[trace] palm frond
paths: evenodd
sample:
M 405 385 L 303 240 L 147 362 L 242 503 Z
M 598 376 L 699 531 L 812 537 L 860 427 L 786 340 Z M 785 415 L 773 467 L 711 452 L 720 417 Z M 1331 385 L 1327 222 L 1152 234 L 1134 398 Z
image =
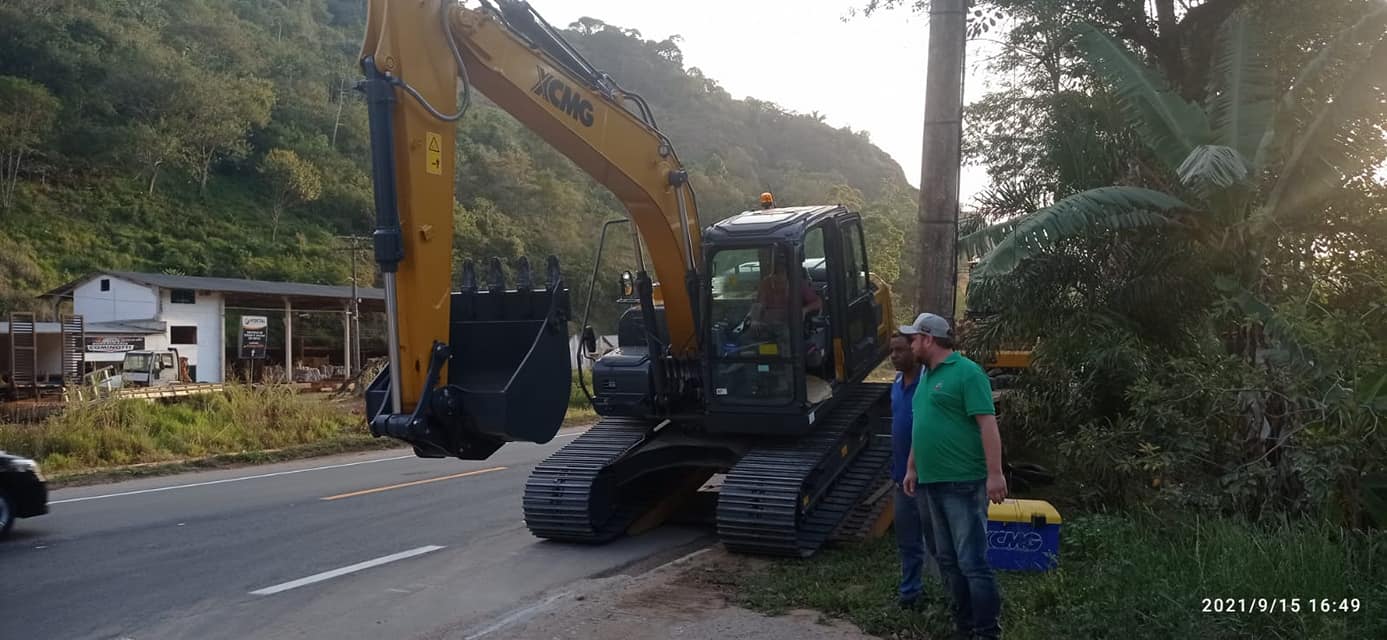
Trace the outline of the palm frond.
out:
M 1254 159 L 1254 166 L 1259 168 L 1266 167 L 1271 158 L 1284 144 L 1284 131 L 1295 126 L 1294 114 L 1298 105 L 1312 100 L 1313 96 L 1307 95 L 1310 91 L 1310 86 L 1322 78 L 1331 64 L 1337 61 L 1352 60 L 1355 55 L 1362 57 L 1369 51 L 1374 36 L 1380 36 L 1387 27 L 1387 7 L 1383 7 L 1364 16 L 1356 23 L 1341 32 L 1302 67 L 1291 86 L 1280 98 L 1270 127 L 1265 131 Z
M 990 249 L 970 274 L 975 278 L 996 277 L 1010 272 L 1026 259 L 1056 245 L 1064 239 L 1100 231 L 1126 230 L 1167 224 L 1171 221 L 1164 213 L 1189 207 L 1178 198 L 1156 191 L 1133 187 L 1103 187 L 1082 192 L 1063 199 L 1050 206 L 1017 219 L 983 229 L 962 239 L 961 244 L 974 250 L 991 245 Z
M 1026 216 L 1021 216 L 1005 221 L 983 227 L 960 237 L 958 251 L 969 259 L 979 258 L 991 251 L 1007 237 Z
M 1366 377 L 1366 384 L 1357 385 L 1356 399 L 1365 406 L 1374 407 L 1381 403 L 1387 403 L 1387 366 Z
M 1207 198 L 1247 180 L 1249 173 L 1246 158 L 1234 148 L 1220 145 L 1201 145 L 1194 150 L 1179 167 L 1178 172 L 1181 182 Z
M 1053 202 L 1054 186 L 1028 177 L 996 181 L 975 197 L 975 207 L 979 213 L 989 220 L 1003 219 L 1031 212 L 1049 205 Z
M 1171 170 L 1178 167 L 1194 148 L 1209 141 L 1211 137 L 1207 118 L 1200 108 L 1179 96 L 1159 74 L 1142 64 L 1131 52 L 1098 29 L 1086 23 L 1079 23 L 1075 28 L 1077 35 L 1076 43 L 1092 66 L 1121 99 L 1127 114 L 1141 133 L 1144 141 Z
M 996 182 L 975 198 L 976 220 L 960 220 L 960 252 L 970 258 L 978 258 L 994 248 L 1014 227 L 1016 223 L 1030 213 L 1043 208 L 1053 202 L 1052 187 L 1033 180 L 1023 178 Z M 992 224 L 985 223 L 991 220 L 1001 220 Z
M 1274 76 L 1260 53 L 1263 48 L 1262 39 L 1250 22 L 1245 11 L 1239 11 L 1229 18 L 1221 28 L 1209 84 L 1209 117 L 1217 143 L 1236 150 L 1250 163 L 1256 158 L 1259 145 L 1269 126 L 1275 103 Z
M 1308 210 L 1314 199 L 1330 193 L 1344 181 L 1366 169 L 1357 148 L 1364 142 L 1372 143 L 1371 125 L 1362 131 L 1345 129 L 1362 116 L 1380 116 L 1387 101 L 1387 33 L 1375 34 L 1366 58 L 1357 63 L 1331 98 L 1322 101 L 1308 125 L 1300 131 L 1265 206 L 1259 213 L 1263 225 L 1283 219 L 1292 212 Z M 1383 11 L 1383 26 L 1387 26 L 1387 11 Z

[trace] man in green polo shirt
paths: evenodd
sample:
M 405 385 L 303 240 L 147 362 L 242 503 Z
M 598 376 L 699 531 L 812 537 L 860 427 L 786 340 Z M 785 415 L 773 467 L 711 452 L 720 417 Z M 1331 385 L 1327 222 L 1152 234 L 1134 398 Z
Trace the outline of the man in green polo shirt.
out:
M 1001 598 L 993 572 L 986 558 L 988 501 L 1000 503 L 1006 498 L 1006 483 L 1002 472 L 1001 446 L 989 380 L 980 365 L 953 351 L 953 333 L 947 320 L 934 314 L 921 313 L 912 325 L 902 326 L 899 333 L 910 337 L 912 350 L 927 369 L 919 381 L 913 400 L 912 446 L 902 489 L 909 495 L 916 495 L 917 484 L 928 506 L 934 534 L 937 565 L 952 597 L 957 638 L 999 638 Z

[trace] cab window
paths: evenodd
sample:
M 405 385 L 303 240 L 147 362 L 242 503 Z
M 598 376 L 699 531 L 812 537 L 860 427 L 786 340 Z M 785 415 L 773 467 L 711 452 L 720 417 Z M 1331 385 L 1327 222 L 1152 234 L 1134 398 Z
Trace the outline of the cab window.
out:
M 854 299 L 868 291 L 866 255 L 860 223 L 854 222 L 844 227 L 843 239 L 844 245 L 845 274 L 847 283 L 849 299 Z
M 793 261 L 787 248 L 774 245 L 766 247 L 724 249 L 714 254 L 709 262 L 712 365 L 711 394 L 715 401 L 748 402 L 760 404 L 790 402 L 793 398 L 793 359 L 789 320 L 791 310 L 799 310 L 799 300 L 791 294 L 789 266 Z
M 818 290 L 823 283 L 827 282 L 825 239 L 825 229 L 821 226 L 809 231 L 805 236 L 803 268 L 809 273 L 811 281 Z

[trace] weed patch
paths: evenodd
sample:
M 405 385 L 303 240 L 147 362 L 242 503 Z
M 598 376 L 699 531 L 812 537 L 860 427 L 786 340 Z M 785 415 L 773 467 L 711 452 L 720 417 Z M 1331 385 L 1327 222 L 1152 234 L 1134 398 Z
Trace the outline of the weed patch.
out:
M 140 400 L 116 400 L 74 405 L 36 425 L 8 425 L 0 430 L 0 448 L 36 458 L 47 472 L 58 474 L 94 468 L 188 459 L 215 454 L 285 448 L 366 434 L 366 428 L 360 417 L 310 397 L 300 395 L 288 386 L 234 387 L 220 393 L 186 398 L 172 403 L 152 403 Z
M 1046 574 L 998 573 L 1004 600 L 1003 624 L 1007 637 L 1016 639 L 1085 638 L 1163 639 L 1170 638 L 1240 639 L 1245 638 L 1387 638 L 1387 533 L 1357 533 L 1322 524 L 1299 523 L 1253 524 L 1231 519 L 1158 518 L 1148 513 L 1133 516 L 1085 515 L 1066 521 L 1060 567 Z M 853 622 L 868 633 L 889 638 L 946 638 L 952 629 L 941 589 L 930 590 L 934 603 L 918 612 L 901 611 L 895 604 L 898 569 L 894 538 L 888 537 L 860 545 L 829 550 L 807 561 L 778 561 L 742 575 L 734 589 L 740 604 L 772 614 L 807 607 Z M 1289 603 L 1298 598 L 1300 611 L 1241 611 L 1280 598 Z M 1321 600 L 1337 603 L 1358 601 L 1358 612 L 1342 613 L 1315 610 Z M 1234 599 L 1235 612 L 1205 612 L 1205 598 Z

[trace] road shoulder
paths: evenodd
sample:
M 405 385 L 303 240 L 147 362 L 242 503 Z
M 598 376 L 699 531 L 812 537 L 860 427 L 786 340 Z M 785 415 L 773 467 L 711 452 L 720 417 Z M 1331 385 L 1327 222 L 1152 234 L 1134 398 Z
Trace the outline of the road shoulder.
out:
M 50 490 L 106 485 L 142 479 L 152 479 L 216 471 L 226 471 L 310 460 L 328 462 L 340 459 L 349 459 L 364 453 L 387 451 L 411 451 L 399 441 L 389 438 L 377 438 L 362 433 L 350 437 L 333 439 L 280 449 L 237 452 L 211 455 L 200 458 L 93 469 L 70 473 L 49 475 L 47 483 Z M 562 427 L 557 437 L 581 432 L 590 427 L 589 422 Z
M 440 636 L 452 640 L 493 640 L 527 638 L 581 639 L 586 638 L 632 638 L 698 640 L 860 640 L 871 638 L 852 625 L 808 610 L 794 610 L 780 616 L 768 616 L 734 605 L 729 597 L 734 575 L 761 561 L 731 554 L 716 546 L 690 555 L 640 575 L 619 575 L 576 582 L 562 590 L 492 621 L 487 625 Z

